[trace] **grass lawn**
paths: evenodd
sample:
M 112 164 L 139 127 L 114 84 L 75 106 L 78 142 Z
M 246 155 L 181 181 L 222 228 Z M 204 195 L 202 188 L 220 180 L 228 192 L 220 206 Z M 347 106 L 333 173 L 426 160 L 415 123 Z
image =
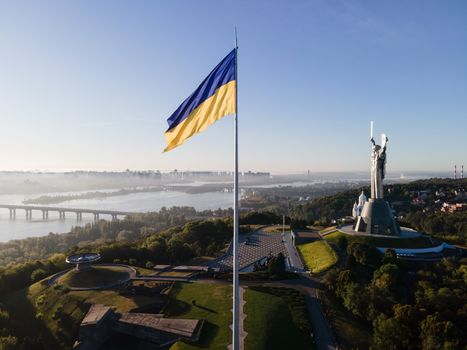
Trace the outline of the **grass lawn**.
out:
M 252 224 L 250 225 L 240 225 L 240 228 L 250 228 L 252 231 L 257 229 L 265 225 L 257 224 Z
M 320 298 L 327 317 L 328 322 L 330 323 L 334 333 L 338 340 L 341 348 L 345 350 L 350 349 L 368 349 L 370 345 L 371 335 L 370 327 L 355 319 L 353 315 L 342 306 L 333 296 L 321 291 L 320 294 Z
M 136 269 L 140 276 L 148 276 L 153 275 L 158 271 L 156 270 L 150 269 L 139 267 L 131 266 Z
M 327 241 L 323 240 L 319 240 L 314 242 L 302 244 L 297 246 L 298 249 L 308 269 L 313 273 L 318 273 L 322 272 L 326 270 L 338 262 L 338 257 L 336 253 L 330 246 Z
M 337 228 L 335 227 L 337 226 L 323 227 L 318 227 L 320 226 L 316 227 L 319 229 L 320 233 L 324 233 Z
M 179 271 L 163 271 L 159 273 L 158 272 L 157 276 L 162 277 L 188 277 L 193 274 L 193 272 Z
M 248 334 L 245 340 L 245 349 L 260 350 L 280 350 L 284 349 L 305 350 L 312 350 L 314 346 L 310 338 L 304 334 L 293 324 L 291 314 L 289 308 L 284 300 L 280 297 L 268 293 L 252 290 L 248 288 L 245 293 L 245 298 L 246 302 L 244 310 L 247 316 L 244 324 L 245 329 Z
M 264 232 L 271 233 L 281 233 L 283 232 L 283 228 L 282 225 L 276 225 L 272 226 L 269 226 L 261 230 Z M 285 232 L 286 232 L 290 231 L 290 227 L 289 225 L 285 225 Z
M 171 350 L 175 350 L 196 349 L 200 348 L 207 349 L 220 349 L 225 350 L 230 341 L 231 335 L 231 331 L 229 327 L 231 323 L 231 301 L 232 295 L 231 286 L 199 283 L 176 283 L 173 287 L 169 294 L 170 300 L 166 308 L 163 312 L 170 317 L 198 319 L 203 319 L 205 320 L 200 339 L 198 344 L 190 344 L 178 342 L 171 347 Z M 196 300 L 196 306 L 192 306 L 192 300 Z
M 363 243 L 363 242 L 376 247 L 397 248 L 425 248 L 432 247 L 433 245 L 430 239 L 426 237 L 422 236 L 411 238 L 396 238 L 378 237 L 358 236 L 354 236 L 340 232 L 341 231 L 336 231 L 332 233 L 325 236 L 324 237 L 325 240 L 331 243 L 337 244 L 339 237 L 345 237 L 349 244 L 353 242 L 358 242 Z M 435 239 L 433 239 L 436 245 L 440 244 L 441 242 Z
M 58 284 L 68 287 L 82 288 L 111 285 L 121 280 L 126 280 L 129 276 L 129 272 L 127 268 L 116 266 L 97 266 L 97 265 L 82 271 L 78 271 L 74 269 L 61 276 L 58 280 Z
M 215 259 L 215 257 L 209 256 L 202 256 L 198 257 L 195 257 L 189 260 L 186 264 L 187 265 L 200 265 L 208 263 Z

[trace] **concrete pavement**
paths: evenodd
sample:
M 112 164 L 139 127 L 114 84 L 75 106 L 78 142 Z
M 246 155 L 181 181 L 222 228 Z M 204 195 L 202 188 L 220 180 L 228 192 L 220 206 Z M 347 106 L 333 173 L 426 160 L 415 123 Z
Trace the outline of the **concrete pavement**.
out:
M 295 246 L 290 232 L 282 234 L 282 239 L 286 247 L 288 253 L 287 256 L 288 262 L 291 269 L 292 270 L 297 272 L 301 272 L 305 271 L 305 269 L 303 263 Z
M 298 290 L 304 294 L 314 333 L 314 339 L 318 350 L 336 350 L 337 348 L 336 342 L 331 330 L 327 322 L 317 294 L 317 290 L 320 286 L 320 281 L 316 278 L 308 276 L 304 272 L 298 280 L 288 280 L 277 282 L 270 282 L 262 283 L 262 285 L 293 288 Z M 250 281 L 249 285 L 253 285 Z

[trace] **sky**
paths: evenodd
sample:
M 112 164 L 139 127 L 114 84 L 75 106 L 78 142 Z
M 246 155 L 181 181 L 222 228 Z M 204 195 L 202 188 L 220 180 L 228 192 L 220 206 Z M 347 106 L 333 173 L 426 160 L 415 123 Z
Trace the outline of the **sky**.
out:
M 28 170 L 55 171 L 75 169 L 104 170 L 147 169 L 172 170 L 231 170 L 233 166 L 233 116 L 227 116 L 177 149 L 163 154 L 166 120 L 185 98 L 189 96 L 209 72 L 234 47 L 234 27 L 238 29 L 239 49 L 238 67 L 239 143 L 240 169 L 281 173 L 307 171 L 360 171 L 368 169 L 370 156 L 369 125 L 373 119 L 376 134 L 386 133 L 389 137 L 387 166 L 389 171 L 440 171 L 452 169 L 454 164 L 467 164 L 467 1 L 413 1 L 285 0 L 277 1 L 189 0 L 155 1 L 148 0 L 14 1 L 0 0 L 0 170 Z

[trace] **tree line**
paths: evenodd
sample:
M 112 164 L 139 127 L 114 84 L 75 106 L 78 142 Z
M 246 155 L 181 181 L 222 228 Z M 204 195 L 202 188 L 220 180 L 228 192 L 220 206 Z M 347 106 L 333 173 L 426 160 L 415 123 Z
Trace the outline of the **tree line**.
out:
M 448 350 L 463 349 L 467 344 L 465 337 L 467 330 L 467 260 L 445 259 L 436 264 L 425 266 L 414 272 L 398 259 L 394 251 L 388 249 L 383 256 L 374 248 L 363 243 L 353 242 L 346 250 L 347 257 L 345 268 L 330 270 L 324 278 L 324 285 L 355 318 L 359 322 L 368 325 L 372 331 L 371 349 L 419 349 L 423 350 L 440 349 Z M 340 242 L 341 248 L 346 247 L 344 243 Z

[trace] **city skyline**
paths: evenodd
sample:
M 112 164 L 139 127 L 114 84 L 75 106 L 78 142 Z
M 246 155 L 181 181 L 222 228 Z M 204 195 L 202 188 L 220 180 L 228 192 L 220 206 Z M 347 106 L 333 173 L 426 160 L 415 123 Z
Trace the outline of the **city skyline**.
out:
M 378 3 L 333 1 L 298 2 L 201 2 L 156 3 L 144 1 L 137 4 L 104 2 L 20 2 L 0 2 L 1 77 L 0 146 L 3 150 L 1 170 L 107 170 L 142 169 L 229 170 L 233 168 L 233 118 L 229 115 L 169 154 L 162 154 L 167 118 L 213 68 L 233 47 L 233 29 L 237 25 L 239 34 L 239 77 L 240 169 L 278 173 L 367 171 L 370 153 L 369 122 L 374 119 L 376 140 L 383 131 L 388 135 L 388 172 L 449 171 L 465 163 L 466 136 L 467 47 L 458 44 L 467 40 L 466 4 L 460 1 L 443 4 L 432 1 Z

